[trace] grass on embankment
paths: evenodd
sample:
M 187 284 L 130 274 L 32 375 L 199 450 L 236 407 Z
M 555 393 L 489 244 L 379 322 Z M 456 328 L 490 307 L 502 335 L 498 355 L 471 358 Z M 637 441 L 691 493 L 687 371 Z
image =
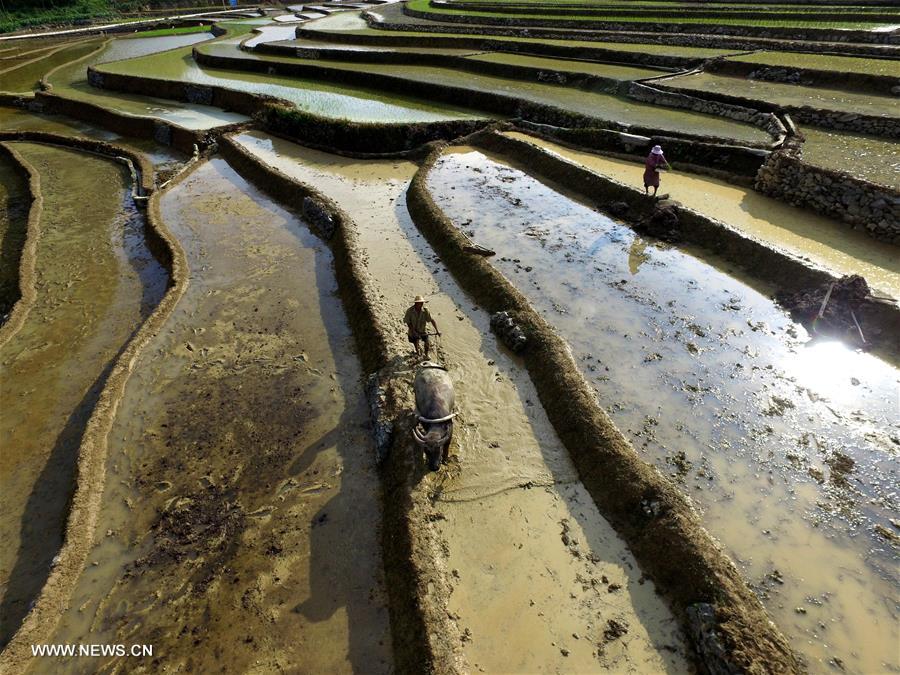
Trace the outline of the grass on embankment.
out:
M 207 24 L 201 25 L 175 27 L 163 29 L 158 29 L 136 33 L 133 37 L 159 37 L 173 35 L 190 34 L 204 32 L 209 32 L 212 26 Z
M 412 0 L 407 4 L 410 9 L 428 13 L 435 19 L 445 18 L 452 21 L 453 17 L 484 17 L 520 20 L 580 21 L 591 22 L 634 23 L 709 24 L 743 26 L 788 28 L 857 29 L 866 30 L 888 24 L 884 21 L 850 21 L 779 19 L 740 19 L 724 16 L 714 19 L 692 17 L 688 15 L 676 17 L 670 17 L 662 15 L 655 16 L 651 13 L 639 17 L 591 15 L 581 15 L 574 12 L 569 15 L 542 14 L 539 7 L 533 10 L 523 9 L 521 13 L 495 12 L 470 9 L 454 9 L 430 6 L 429 0 Z

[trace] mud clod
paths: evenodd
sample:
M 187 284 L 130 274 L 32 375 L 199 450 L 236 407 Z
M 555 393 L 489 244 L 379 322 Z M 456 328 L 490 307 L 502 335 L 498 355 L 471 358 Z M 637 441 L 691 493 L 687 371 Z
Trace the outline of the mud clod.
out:
M 681 240 L 680 223 L 676 209 L 672 206 L 661 206 L 657 205 L 652 212 L 638 223 L 635 229 L 644 234 L 646 234 L 668 242 L 676 242 Z
M 515 321 L 509 312 L 504 311 L 495 313 L 491 316 L 490 323 L 491 328 L 501 339 L 507 347 L 516 353 L 520 353 L 524 351 L 527 345 L 527 338 L 523 330 Z

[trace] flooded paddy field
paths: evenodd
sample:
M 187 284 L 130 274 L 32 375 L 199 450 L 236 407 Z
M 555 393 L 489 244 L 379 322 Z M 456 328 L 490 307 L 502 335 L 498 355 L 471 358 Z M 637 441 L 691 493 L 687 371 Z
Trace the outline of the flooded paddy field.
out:
M 392 659 L 378 543 L 380 522 L 371 436 L 366 429 L 366 407 L 347 323 L 338 299 L 329 250 L 303 223 L 244 182 L 219 158 L 203 164 L 161 197 L 161 217 L 184 248 L 191 278 L 164 330 L 151 340 L 128 382 L 109 440 L 107 487 L 95 546 L 54 639 L 64 642 L 103 639 L 116 643 L 141 633 L 169 666 L 209 672 L 227 663 L 230 670 L 266 672 L 390 672 Z M 82 659 L 60 665 L 73 672 L 92 672 L 97 663 Z M 49 660 L 36 672 L 55 672 L 58 665 Z M 122 668 L 125 662 L 112 659 L 103 668 Z
M 674 45 L 663 45 L 644 43 L 639 44 L 624 42 L 570 39 L 530 39 L 522 37 L 454 33 L 450 25 L 446 33 L 437 32 L 395 31 L 378 28 L 371 28 L 360 15 L 350 12 L 344 12 L 308 22 L 302 26 L 304 34 L 318 33 L 320 38 L 327 41 L 328 33 L 336 33 L 357 36 L 363 41 L 366 36 L 393 36 L 399 39 L 433 37 L 445 38 L 448 42 L 474 39 L 484 39 L 515 43 L 521 48 L 528 45 L 545 44 L 561 47 L 581 48 L 590 47 L 621 51 L 680 56 L 691 58 L 710 58 L 734 53 L 736 51 L 702 47 L 685 47 Z
M 799 257 L 808 259 L 840 276 L 850 274 L 862 274 L 873 288 L 890 298 L 900 298 L 900 264 L 894 251 L 861 232 L 851 230 L 844 224 L 765 196 L 750 188 L 706 176 L 676 170 L 667 173 L 663 179 L 663 188 L 671 194 L 672 199 L 696 211 L 724 222 L 776 247 L 787 250 Z M 642 185 L 643 165 L 636 163 L 573 149 L 516 132 L 507 132 L 510 137 L 534 144 L 597 173 L 634 186 Z
M 830 169 L 847 172 L 857 177 L 895 188 L 900 186 L 900 141 L 873 137 L 855 133 L 804 127 L 801 130 L 805 138 L 802 148 L 802 157 L 805 162 Z
M 668 79 L 661 82 L 667 86 L 686 91 L 696 91 L 722 94 L 775 103 L 781 106 L 810 107 L 834 111 L 890 117 L 898 117 L 898 104 L 896 96 L 852 92 L 835 89 L 820 88 L 776 82 L 771 82 L 724 76 L 702 72 Z
M 729 61 L 745 62 L 767 66 L 799 68 L 830 71 L 845 73 L 856 73 L 896 77 L 900 78 L 900 60 L 855 57 L 830 54 L 813 54 L 789 52 L 763 51 L 750 54 L 728 57 Z
M 140 74 L 163 79 L 217 86 L 267 96 L 272 96 L 291 102 L 300 109 L 327 117 L 357 121 L 370 120 L 388 122 L 412 121 L 419 122 L 453 119 L 469 119 L 484 116 L 466 108 L 440 104 L 401 95 L 385 94 L 373 89 L 267 74 L 220 69 L 201 66 L 194 61 L 189 50 L 179 50 L 142 59 L 122 61 L 105 65 L 102 71 L 123 74 Z M 226 42 L 210 45 L 213 54 L 223 49 L 229 55 L 251 58 L 238 50 L 235 44 Z
M 890 542 L 877 533 L 896 513 L 898 371 L 895 366 L 837 344 L 813 341 L 761 292 L 700 257 L 636 235 L 631 230 L 499 160 L 464 147 L 446 153 L 430 175 L 429 186 L 445 213 L 477 243 L 497 251 L 496 265 L 566 338 L 584 372 L 614 420 L 644 456 L 682 486 L 702 510 L 705 525 L 726 546 L 812 671 L 820 672 L 839 660 L 852 672 L 878 672 L 897 668 L 897 579 Z
M 612 95 L 570 87 L 527 81 L 511 78 L 456 71 L 452 69 L 400 64 L 381 65 L 375 64 L 354 64 L 328 62 L 329 68 L 384 75 L 407 80 L 413 83 L 439 84 L 482 93 L 499 94 L 539 104 L 548 105 L 601 120 L 616 121 L 629 125 L 663 129 L 684 133 L 719 137 L 754 143 L 766 143 L 771 139 L 763 129 L 727 118 L 677 109 L 668 109 L 663 117 L 656 106 Z
M 402 314 L 416 293 L 427 295 L 432 313 L 445 335 L 439 353 L 456 384 L 460 411 L 449 470 L 425 479 L 441 518 L 436 526 L 444 540 L 453 589 L 449 609 L 464 635 L 463 653 L 473 670 L 531 672 L 615 670 L 619 672 L 682 672 L 688 667 L 675 621 L 647 582 L 642 582 L 635 560 L 599 513 L 577 477 L 568 455 L 551 427 L 525 371 L 487 335 L 489 317 L 460 290 L 412 224 L 403 195 L 416 167 L 413 163 L 390 160 L 353 160 L 308 149 L 262 134 L 250 133 L 237 136 L 238 142 L 269 164 L 337 200 L 354 221 L 385 316 L 397 316 L 396 329 L 400 335 Z M 610 620 L 627 628 L 624 637 L 610 637 Z
M 204 105 L 178 102 L 169 100 L 107 91 L 90 86 L 87 80 L 87 67 L 177 48 L 181 46 L 194 44 L 209 38 L 204 33 L 138 39 L 134 38 L 113 40 L 102 50 L 89 57 L 69 64 L 53 72 L 48 78 L 53 93 L 69 99 L 87 102 L 130 115 L 159 118 L 189 129 L 208 129 L 218 126 L 247 121 L 245 116 Z
M 79 40 L 73 44 L 56 49 L 42 57 L 27 61 L 19 65 L 6 69 L 0 70 L 0 90 L 15 93 L 21 93 L 30 92 L 38 88 L 41 78 L 49 71 L 59 66 L 81 58 L 95 50 L 101 43 L 100 39 Z
M 0 671 L 35 673 L 208 672 L 408 673 L 424 662 L 436 673 L 688 673 L 732 667 L 706 652 L 721 627 L 727 658 L 754 648 L 728 626 L 726 569 L 755 609 L 756 594 L 776 625 L 762 640 L 786 638 L 809 672 L 900 672 L 900 577 L 897 573 L 900 372 L 890 346 L 874 355 L 811 335 L 774 302 L 763 272 L 736 268 L 709 250 L 655 240 L 600 212 L 563 186 L 535 178 L 538 169 L 477 148 L 484 135 L 425 146 L 432 126 L 474 129 L 498 116 L 475 108 L 470 94 L 494 94 L 660 134 L 662 140 L 596 129 L 580 131 L 617 157 L 542 141 L 518 131 L 515 106 L 499 132 L 639 190 L 644 166 L 624 158 L 662 142 L 675 169 L 663 175 L 661 191 L 677 203 L 834 275 L 861 274 L 886 304 L 900 297 L 900 266 L 894 247 L 852 227 L 756 192 L 749 176 L 776 137 L 747 122 L 603 93 L 614 84 L 681 72 L 721 56 L 771 66 L 895 75 L 896 61 L 849 55 L 865 45 L 830 41 L 824 54 L 714 49 L 715 33 L 676 47 L 646 31 L 608 37 L 659 42 L 609 42 L 558 29 L 546 40 L 525 29 L 486 27 L 481 35 L 404 14 L 399 5 L 340 11 L 222 21 L 215 31 L 133 36 L 81 35 L 0 45 L 0 89 L 23 92 L 17 107 L 0 106 L 0 131 L 41 131 L 113 142 L 145 154 L 154 165 L 156 190 L 145 213 L 135 208 L 127 167 L 107 157 L 23 140 L 7 141 L 40 178 L 35 289 L 23 324 L 0 322 L 0 644 Z M 542 378 L 492 334 L 490 315 L 450 272 L 410 215 L 426 190 L 481 255 L 525 296 L 573 364 L 562 380 L 610 415 L 591 448 L 625 441 L 611 473 L 647 461 L 657 489 L 690 498 L 672 548 L 709 532 L 722 544 L 723 567 L 708 567 L 704 549 L 682 568 L 710 569 L 712 625 L 695 625 L 699 589 L 654 575 L 660 543 L 645 544 L 656 524 L 603 502 L 586 455 L 574 446 Z M 429 357 L 445 365 L 456 390 L 450 461 L 433 472 L 397 452 L 419 452 L 405 435 L 413 410 L 377 396 L 405 396 L 418 363 L 401 317 L 420 293 L 440 328 Z M 280 99 L 359 139 L 330 154 L 315 129 L 268 132 L 271 118 L 90 86 L 88 67 L 99 73 L 187 83 L 185 98 L 202 101 L 210 86 Z M 818 171 L 840 170 L 875 183 L 889 205 L 900 183 L 894 140 L 803 127 L 802 162 Z M 661 81 L 684 89 L 882 116 L 890 134 L 896 98 L 698 73 Z M 58 96 L 199 131 L 195 157 L 102 128 L 101 122 L 40 113 L 42 76 Z M 0 153 L 0 317 L 15 303 L 30 201 L 22 172 Z M 15 630 L 35 636 L 48 644 L 153 644 L 153 658 L 29 658 Z M 98 521 L 63 541 L 73 491 L 88 484 Z M 100 471 L 81 482 L 85 444 L 105 410 Z M 707 11 L 693 3 L 646 3 L 638 8 L 610 0 L 611 10 L 643 13 Z M 302 78 L 274 73 L 284 63 L 341 71 Z M 73 545 L 86 552 L 61 589 L 54 584 Z M 458 90 L 450 104 L 418 94 L 432 83 Z M 378 468 L 385 425 L 395 425 L 390 458 Z M 193 54 L 241 60 L 218 68 L 199 64 Z M 536 1 L 497 12 L 542 15 Z M 65 595 L 49 610 L 29 608 L 48 594 Z M 830 8 L 814 21 L 824 28 L 844 9 Z M 641 491 L 640 511 L 659 516 Z M 468 119 L 473 125 L 424 123 Z
M 39 175 L 43 202 L 36 245 L 34 285 L 36 296 L 21 325 L 0 348 L 0 375 L 3 414 L 0 418 L 0 445 L 17 451 L 0 453 L 0 499 L 3 505 L 0 532 L 5 543 L 0 550 L 0 588 L 2 595 L 3 630 L 0 640 L 5 646 L 42 586 L 62 542 L 68 500 L 73 491 L 77 454 L 82 432 L 96 402 L 112 360 L 163 295 L 168 275 L 146 247 L 143 219 L 131 202 L 128 173 L 122 165 L 108 159 L 53 146 L 17 142 L 10 144 Z

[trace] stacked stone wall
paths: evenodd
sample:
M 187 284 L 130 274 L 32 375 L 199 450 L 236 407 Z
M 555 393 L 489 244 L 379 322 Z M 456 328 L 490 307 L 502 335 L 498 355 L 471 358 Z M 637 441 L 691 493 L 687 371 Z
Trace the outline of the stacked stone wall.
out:
M 900 244 L 900 190 L 893 189 L 854 177 L 849 174 L 807 164 L 800 159 L 789 149 L 773 153 L 760 169 L 756 181 L 756 190 L 791 204 L 816 211 L 825 215 L 848 223 L 877 239 L 895 244 Z

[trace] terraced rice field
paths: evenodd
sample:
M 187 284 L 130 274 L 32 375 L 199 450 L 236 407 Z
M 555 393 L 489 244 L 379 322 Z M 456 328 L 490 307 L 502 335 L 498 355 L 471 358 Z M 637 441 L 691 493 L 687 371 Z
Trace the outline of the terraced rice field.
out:
M 880 26 L 891 7 L 783 4 L 512 0 L 409 1 L 407 5 L 330 8 L 222 21 L 214 33 L 168 23 L 130 37 L 86 32 L 0 45 L 0 90 L 15 92 L 0 111 L 0 672 L 489 673 L 898 672 L 898 505 L 900 273 L 900 174 L 896 101 L 877 77 L 825 88 L 713 74 L 708 60 L 895 77 L 896 36 L 847 43 L 834 27 Z M 494 25 L 471 35 L 453 20 L 465 16 L 628 22 L 637 28 L 609 43 L 560 26 L 541 39 L 532 29 Z M 153 654 L 35 657 L 31 645 L 150 645 Z M 432 316 L 425 355 L 411 343 L 404 315 L 419 295 Z M 660 40 L 655 23 L 708 24 L 714 14 L 721 31 Z M 657 144 L 671 164 L 651 196 L 644 162 Z M 426 464 L 429 425 L 447 442 L 448 455 L 435 471 Z M 735 28 L 793 27 L 792 40 L 732 36 Z M 443 368 L 455 393 L 415 385 L 418 373 Z M 416 397 L 446 406 L 442 420 L 425 418 Z M 781 108 L 806 107 L 798 132 Z M 861 135 L 858 115 L 881 118 Z M 742 97 L 740 107 L 711 94 Z
M 810 54 L 786 52 L 763 52 L 733 56 L 727 60 L 757 64 L 765 66 L 799 68 L 847 73 L 855 73 L 900 78 L 900 60 L 873 58 L 863 58 L 825 54 Z
M 707 92 L 769 102 L 786 107 L 806 107 L 850 113 L 889 117 L 898 117 L 897 98 L 889 95 L 843 91 L 836 89 L 826 89 L 776 82 L 759 81 L 723 76 L 707 73 L 698 73 L 665 80 L 664 85 L 685 91 Z

